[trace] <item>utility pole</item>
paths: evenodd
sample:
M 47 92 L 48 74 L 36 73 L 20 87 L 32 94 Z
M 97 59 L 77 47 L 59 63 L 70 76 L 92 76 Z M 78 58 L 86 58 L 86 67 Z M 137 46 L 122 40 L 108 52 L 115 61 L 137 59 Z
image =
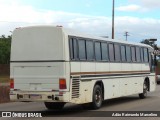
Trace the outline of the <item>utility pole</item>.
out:
M 125 31 L 124 36 L 126 36 L 126 42 L 129 35 L 130 36 L 128 33 L 130 32 L 126 32 Z
M 112 9 L 112 39 L 114 39 L 114 10 L 115 4 L 114 0 L 113 1 L 113 2 L 112 6 L 113 4 Z

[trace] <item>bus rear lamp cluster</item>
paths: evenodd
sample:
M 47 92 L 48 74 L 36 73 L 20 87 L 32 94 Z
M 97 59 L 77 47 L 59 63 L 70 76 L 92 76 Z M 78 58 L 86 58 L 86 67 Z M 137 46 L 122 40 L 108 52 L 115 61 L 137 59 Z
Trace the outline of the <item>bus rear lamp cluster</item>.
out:
M 10 88 L 13 89 L 14 89 L 14 79 L 10 79 Z
M 59 81 L 59 89 L 67 89 L 66 83 L 66 79 L 62 78 L 60 78 Z

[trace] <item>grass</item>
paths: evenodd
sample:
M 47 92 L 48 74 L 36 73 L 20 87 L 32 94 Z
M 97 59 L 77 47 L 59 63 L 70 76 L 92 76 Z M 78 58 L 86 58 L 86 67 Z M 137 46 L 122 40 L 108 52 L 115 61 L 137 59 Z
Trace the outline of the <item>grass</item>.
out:
M 9 77 L 8 75 L 0 75 L 0 83 L 9 83 L 10 78 Z

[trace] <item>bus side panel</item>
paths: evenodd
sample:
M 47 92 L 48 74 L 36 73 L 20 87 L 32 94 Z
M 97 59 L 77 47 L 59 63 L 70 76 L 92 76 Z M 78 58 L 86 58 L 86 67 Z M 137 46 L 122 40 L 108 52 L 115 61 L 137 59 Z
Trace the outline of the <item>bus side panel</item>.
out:
M 143 63 L 141 64 L 142 66 L 142 71 L 147 71 L 147 69 L 149 73 L 150 72 L 149 69 L 150 71 L 149 64 L 150 63 Z
M 146 76 L 142 75 L 133 75 L 131 76 L 133 77 L 129 76 L 126 78 L 120 79 L 120 88 L 121 96 L 125 96 L 134 94 L 138 94 L 143 92 L 143 84 Z M 152 86 L 153 88 L 153 85 Z
M 121 67 L 122 71 L 131 71 L 132 69 L 131 65 L 132 67 L 131 63 L 121 63 Z
M 81 62 L 81 72 L 83 75 L 83 72 L 94 74 L 92 73 L 97 72 L 94 70 L 98 70 L 97 71 L 99 70 L 95 69 L 95 63 L 93 62 Z M 99 71 L 99 72 L 100 72 L 101 71 Z
M 91 80 L 87 81 L 89 80 L 83 80 L 81 81 L 80 94 L 80 99 L 81 103 L 87 103 L 92 102 L 92 98 L 94 83 L 96 81 L 89 81 Z
M 142 68 L 141 64 L 137 63 L 132 63 L 131 66 L 131 68 L 133 72 L 137 71 L 139 74 L 141 72 Z
M 113 72 L 117 72 L 122 71 L 122 68 L 121 63 L 110 63 L 109 66 L 110 64 L 110 69 L 109 70 L 111 73 L 112 75 L 112 71 L 114 75 L 115 73 Z
M 149 78 L 150 82 L 150 91 L 155 91 L 156 87 L 155 73 L 151 73 L 148 75 L 144 76 L 144 80 L 147 76 Z M 142 71 L 147 71 L 147 69 L 149 73 L 150 71 L 149 63 L 143 63 L 142 66 Z
M 85 103 L 92 102 L 92 93 L 93 89 L 92 89 L 93 84 L 94 83 L 91 83 L 95 81 L 87 80 L 87 78 L 83 78 L 81 75 L 81 74 L 86 75 L 82 73 L 87 72 L 94 72 L 95 68 L 95 63 L 74 62 L 70 62 L 71 70 L 70 68 L 71 80 L 70 87 L 71 85 L 70 92 L 71 90 L 70 95 L 71 101 L 69 102 L 80 104 Z
M 119 82 L 121 81 L 118 79 L 110 79 L 112 78 L 103 80 L 104 88 L 104 99 L 109 99 L 113 98 L 120 97 L 120 91 L 119 90 L 120 86 Z
M 103 64 L 105 63 L 95 63 L 96 66 L 95 71 L 96 72 L 98 73 L 96 74 L 107 74 L 108 71 L 109 73 L 110 65 L 111 64 L 107 63 Z
M 150 74 L 153 75 L 149 77 L 150 83 L 150 91 L 155 91 L 156 87 L 156 86 L 155 73 Z

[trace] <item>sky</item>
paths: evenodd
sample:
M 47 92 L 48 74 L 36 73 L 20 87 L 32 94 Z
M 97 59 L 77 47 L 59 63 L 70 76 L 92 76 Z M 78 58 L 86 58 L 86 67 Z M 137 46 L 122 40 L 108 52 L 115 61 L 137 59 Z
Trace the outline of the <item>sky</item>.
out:
M 99 36 L 107 36 L 111 39 L 112 17 L 112 0 L 0 0 L 0 35 L 11 35 L 11 34 L 15 28 L 20 27 L 38 25 L 61 25 L 68 28 L 89 34 Z M 129 32 L 128 41 L 140 42 L 145 39 L 157 38 L 157 44 L 160 45 L 160 0 L 115 0 L 115 39 L 125 40 L 124 32 Z

